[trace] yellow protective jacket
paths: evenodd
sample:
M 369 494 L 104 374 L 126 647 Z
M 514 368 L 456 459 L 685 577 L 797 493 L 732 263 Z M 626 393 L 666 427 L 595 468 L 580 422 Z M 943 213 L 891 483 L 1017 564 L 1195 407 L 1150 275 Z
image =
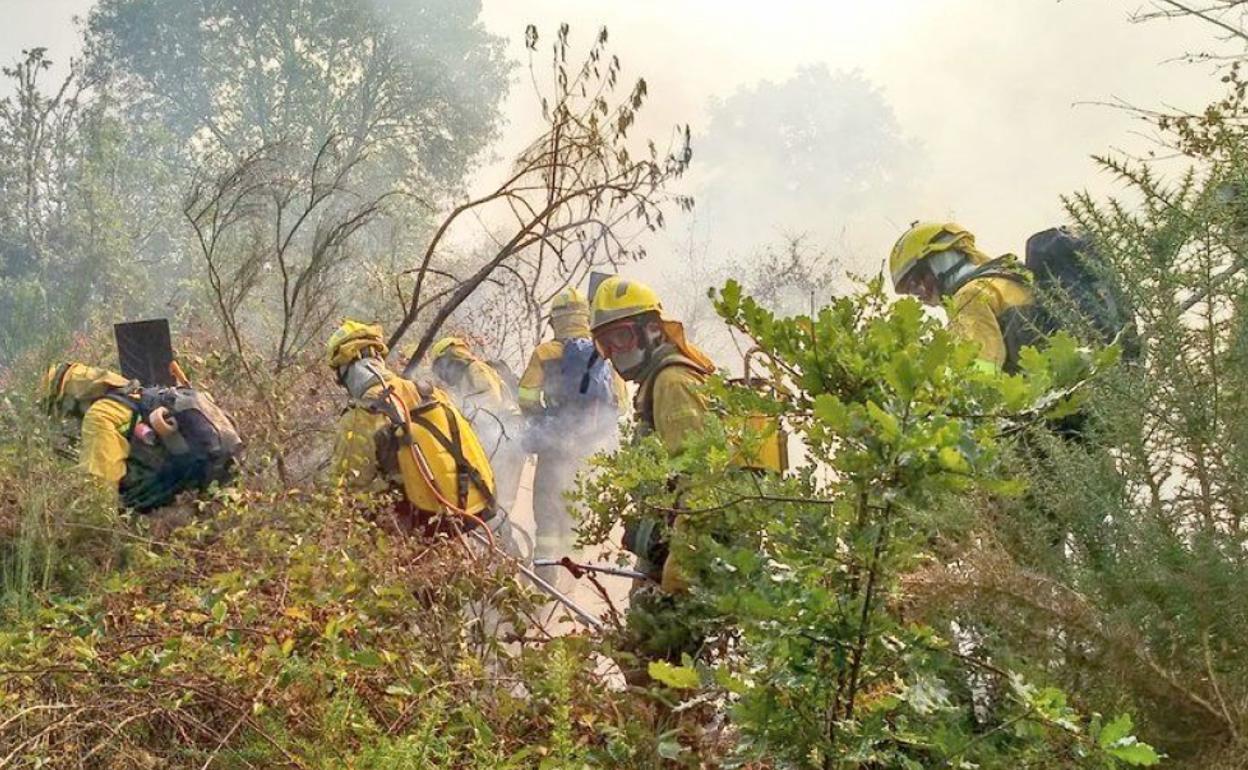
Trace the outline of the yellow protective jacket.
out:
M 49 368 L 41 386 L 46 408 L 50 415 L 79 422 L 80 436 L 79 468 L 115 488 L 126 475 L 126 463 L 131 454 L 130 435 L 136 415 L 134 410 L 123 404 L 105 397 L 110 393 L 134 385 L 131 381 L 118 373 L 76 362 L 68 362 Z
M 1016 364 L 1017 350 L 1011 351 L 1005 331 L 1007 316 L 1035 303 L 1031 289 L 1019 281 L 999 276 L 988 276 L 971 280 L 957 290 L 953 297 L 948 328 L 962 339 L 979 343 L 979 360 L 1010 371 Z
M 708 410 L 707 401 L 699 391 L 710 372 L 676 351 L 672 351 L 655 362 L 649 374 L 642 379 L 634 403 L 638 421 L 642 431 L 650 431 L 657 435 L 670 454 L 680 454 L 691 436 L 702 430 Z M 665 593 L 681 593 L 688 590 L 689 582 L 683 570 L 678 566 L 678 550 L 674 548 L 661 567 L 660 586 Z M 682 520 L 678 516 L 672 523 L 674 539 L 681 540 Z
M 695 366 L 693 362 L 674 352 L 661 360 L 656 369 L 640 385 L 635 404 L 639 421 L 644 429 L 652 430 L 671 454 L 678 454 L 684 450 L 689 437 L 702 430 L 708 410 L 707 402 L 699 391 L 709 373 Z M 662 566 L 660 584 L 663 591 L 669 593 L 683 593 L 689 589 L 689 579 L 679 565 L 679 549 L 675 546 Z M 678 543 L 683 537 L 683 520 L 678 516 L 672 524 L 672 536 Z
M 634 404 L 639 423 L 646 430 L 653 431 L 671 454 L 680 454 L 689 436 L 702 430 L 708 410 L 707 400 L 699 391 L 710 372 L 673 350 L 655 363 L 648 376 L 644 377 L 635 396 Z
M 444 391 L 433 387 L 422 388 L 378 365 L 385 382 L 412 418 L 409 427 L 414 445 L 426 459 L 439 495 L 471 514 L 486 518 L 493 507 L 494 479 L 490 463 L 475 433 Z M 384 440 L 394 429 L 393 421 L 378 406 L 384 387 L 377 383 L 366 392 L 364 398 L 351 401 L 339 419 L 331 463 L 331 479 L 350 488 L 380 491 L 393 487 L 402 489 L 405 497 L 418 511 L 437 514 L 445 508 L 421 473 L 411 450 L 400 441 L 397 445 Z M 466 474 L 442 439 L 458 444 L 460 453 L 479 481 Z M 379 456 L 379 452 L 393 452 L 394 456 Z
M 477 409 L 484 409 L 497 416 L 514 415 L 517 409 L 507 392 L 506 386 L 494 368 L 484 361 L 474 359 L 468 366 L 464 379 L 460 386 L 465 403 Z
M 463 412 L 472 420 L 479 409 L 502 421 L 519 414 L 519 408 L 513 401 L 504 382 L 491 365 L 473 355 L 463 346 L 454 346 L 443 355 L 460 368 L 455 381 L 445 383 L 449 390 L 454 393 Z
M 549 400 L 546 396 L 544 386 L 550 371 L 556 370 L 563 356 L 565 337 L 541 343 L 533 352 L 519 382 L 519 407 L 524 414 L 532 416 L 540 415 L 549 404 Z M 616 399 L 622 412 L 628 402 L 627 384 L 612 368 L 613 382 L 616 393 Z

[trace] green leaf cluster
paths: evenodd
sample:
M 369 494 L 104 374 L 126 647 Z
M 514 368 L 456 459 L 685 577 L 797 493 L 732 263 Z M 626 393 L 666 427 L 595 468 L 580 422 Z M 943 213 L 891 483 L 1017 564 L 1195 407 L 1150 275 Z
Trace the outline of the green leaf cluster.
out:
M 669 535 L 674 555 L 694 578 L 691 593 L 675 600 L 703 643 L 692 663 L 651 662 L 650 676 L 679 699 L 720 692 L 728 717 L 741 735 L 733 750 L 738 759 L 802 767 L 1072 766 L 1101 767 L 1145 763 L 1146 743 L 1136 754 L 1115 740 L 1100 745 L 1060 691 L 1024 685 L 1021 676 L 959 649 L 956 635 L 913 620 L 906 586 L 972 534 L 966 502 L 1019 494 L 1019 483 L 1009 474 L 1010 432 L 1061 415 L 1089 378 L 1113 363 L 1113 353 L 1091 353 L 1064 337 L 1045 350 L 1029 350 L 1022 375 L 988 374 L 975 365 L 975 349 L 953 337 L 914 300 L 891 301 L 877 279 L 850 296 L 835 297 L 815 314 L 779 318 L 730 282 L 712 297 L 723 319 L 762 350 L 774 391 L 766 394 L 718 378 L 705 389 L 713 411 L 705 431 L 674 458 L 652 439 L 641 440 L 600 462 L 596 474 L 583 482 L 584 537 L 601 541 L 612 524 L 658 513 L 678 515 Z M 784 475 L 746 471 L 734 465 L 734 449 L 757 439 L 758 414 L 784 426 L 799 461 Z M 976 699 L 998 687 L 988 716 L 976 715 Z

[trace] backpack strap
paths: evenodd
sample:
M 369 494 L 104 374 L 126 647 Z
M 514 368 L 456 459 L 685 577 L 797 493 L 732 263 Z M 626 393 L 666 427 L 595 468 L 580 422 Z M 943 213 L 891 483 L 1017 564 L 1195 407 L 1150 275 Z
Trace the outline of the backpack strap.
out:
M 142 407 L 141 400 L 134 398 L 135 391 L 127 389 L 114 389 L 102 396 L 99 400 L 106 400 L 121 404 L 137 412 L 142 411 Z
M 130 410 L 131 417 L 125 433 L 126 437 L 131 439 L 135 428 L 141 420 L 145 419 L 147 415 L 143 413 L 141 401 L 130 396 L 134 391 L 125 389 L 113 389 L 98 400 L 108 400 L 122 405 Z
M 983 264 L 965 275 L 953 286 L 948 291 L 949 296 L 955 294 L 972 281 L 987 278 L 1003 278 L 1025 287 L 1031 288 L 1032 282 L 1019 265 L 1014 257 L 1010 255 L 1002 255 Z
M 418 425 L 426 431 L 450 454 L 456 465 L 457 481 L 457 506 L 465 510 L 471 485 L 477 487 L 491 509 L 496 505 L 495 497 L 476 468 L 468 462 L 462 451 L 462 442 L 455 413 L 449 405 L 436 401 L 427 401 L 413 409 L 405 408 L 409 422 Z M 389 400 L 394 394 L 393 388 L 387 384 L 377 398 L 354 400 L 348 407 L 359 405 L 374 413 L 384 415 L 395 430 L 399 432 L 402 442 L 409 446 L 414 444 L 409 425 L 401 420 L 402 416 Z M 438 405 L 443 409 L 451 435 L 447 436 L 423 414 Z
M 1005 348 L 1005 359 L 1001 369 L 1008 374 L 1017 373 L 1019 366 L 1019 353 L 1023 347 L 1036 345 L 1045 334 L 1042 321 L 1044 312 L 1033 293 L 1032 302 L 1021 306 L 1008 307 L 996 317 Z M 1029 290 L 1034 289 L 1033 275 L 1011 255 L 1003 255 L 979 266 L 961 279 L 951 293 L 955 293 L 975 280 L 990 278 L 1002 278 Z
M 594 368 L 600 362 L 601 356 L 596 345 L 587 362 L 586 367 L 579 386 L 579 392 L 582 396 L 587 394 L 590 386 Z

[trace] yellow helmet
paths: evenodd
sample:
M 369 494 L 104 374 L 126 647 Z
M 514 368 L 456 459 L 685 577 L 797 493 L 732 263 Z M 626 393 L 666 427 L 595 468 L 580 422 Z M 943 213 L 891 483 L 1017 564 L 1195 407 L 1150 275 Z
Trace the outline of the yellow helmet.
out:
M 588 337 L 591 333 L 589 326 L 590 316 L 589 304 L 584 294 L 575 287 L 567 287 L 556 294 L 552 301 L 548 319 L 556 338 L 563 339 Z
M 468 345 L 463 339 L 452 336 L 448 336 L 439 339 L 429 348 L 429 356 L 431 360 L 437 360 L 453 348 L 461 348 L 465 354 L 469 351 Z
M 326 346 L 327 363 L 332 368 L 336 369 L 360 358 L 371 351 L 382 358 L 388 354 L 388 348 L 383 339 L 382 326 L 374 324 L 368 324 L 348 319 L 330 336 Z
M 551 303 L 551 316 L 567 313 L 588 313 L 589 309 L 587 297 L 576 287 L 567 287 L 556 294 Z
M 956 247 L 961 248 L 974 247 L 974 236 L 962 226 L 952 222 L 916 222 L 898 239 L 892 249 L 889 260 L 889 268 L 894 288 L 898 286 L 912 269 L 921 261 L 933 255 L 947 251 Z
M 91 403 L 106 396 L 111 392 L 137 385 L 129 379 L 118 373 L 76 362 L 67 362 L 49 367 L 41 379 L 39 387 L 40 403 L 49 416 L 81 416 Z
M 636 316 L 649 312 L 662 312 L 662 307 L 657 294 L 649 287 L 639 282 L 618 276 L 612 276 L 602 281 L 595 292 L 591 309 L 591 329 L 596 329 L 619 320 Z

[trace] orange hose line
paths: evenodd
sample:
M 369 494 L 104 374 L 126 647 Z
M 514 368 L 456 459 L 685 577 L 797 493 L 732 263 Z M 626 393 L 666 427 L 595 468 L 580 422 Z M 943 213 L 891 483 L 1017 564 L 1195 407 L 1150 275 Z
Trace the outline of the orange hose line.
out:
M 187 387 L 191 386 L 189 379 L 181 368 L 178 362 L 175 360 L 170 362 L 169 367 L 169 371 L 178 386 Z

